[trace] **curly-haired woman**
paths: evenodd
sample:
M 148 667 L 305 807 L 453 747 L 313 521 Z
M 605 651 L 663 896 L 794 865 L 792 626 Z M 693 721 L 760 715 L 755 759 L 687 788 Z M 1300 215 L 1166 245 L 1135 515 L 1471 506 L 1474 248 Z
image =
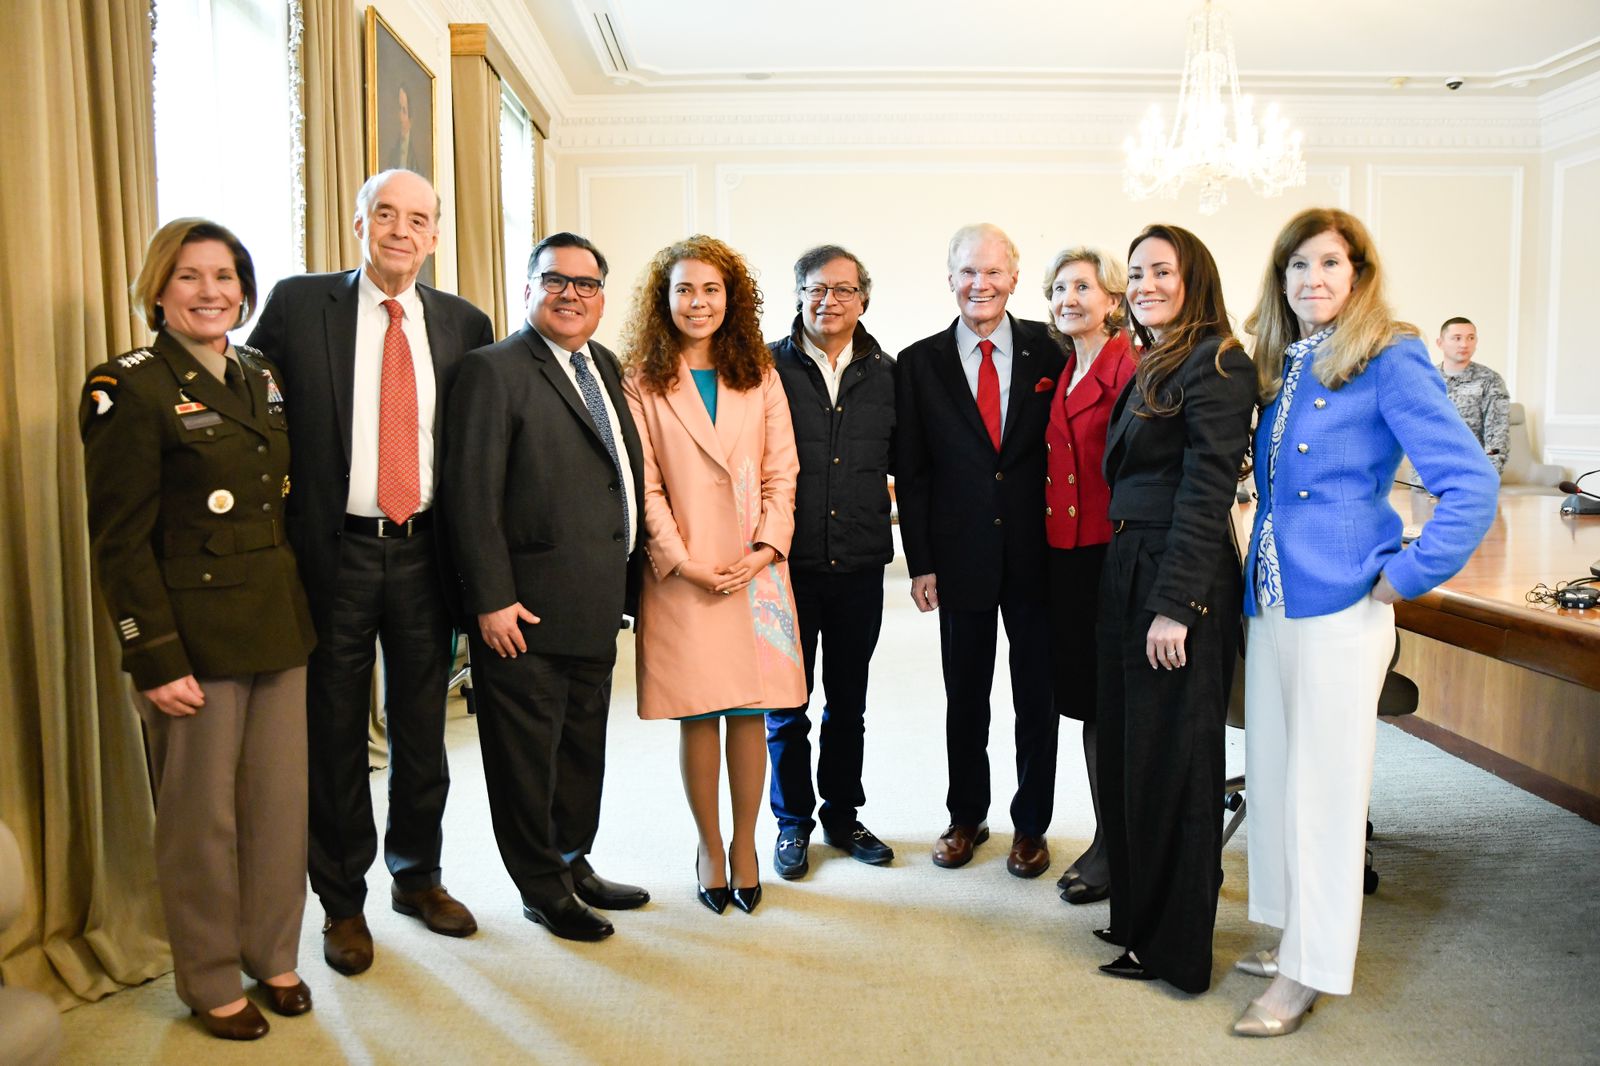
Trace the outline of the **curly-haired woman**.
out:
M 626 391 L 644 454 L 644 544 L 655 576 L 641 590 L 637 651 L 639 716 L 680 721 L 681 775 L 699 836 L 695 870 L 700 900 L 720 915 L 730 899 L 748 913 L 762 898 L 754 831 L 766 775 L 764 708 L 791 708 L 807 698 L 785 556 L 790 545 L 798 461 L 787 400 L 758 326 L 761 296 L 746 262 L 719 239 L 696 235 L 657 252 L 636 291 L 625 342 Z M 732 845 L 724 854 L 719 799 L 724 719 L 733 822 Z

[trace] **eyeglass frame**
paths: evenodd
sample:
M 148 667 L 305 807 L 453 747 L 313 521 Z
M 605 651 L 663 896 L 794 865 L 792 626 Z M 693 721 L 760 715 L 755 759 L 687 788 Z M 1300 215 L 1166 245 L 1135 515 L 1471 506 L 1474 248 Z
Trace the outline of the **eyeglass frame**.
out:
M 818 282 L 797 288 L 797 293 L 806 299 L 815 302 L 825 302 L 828 294 L 832 293 L 836 301 L 842 304 L 854 302 L 863 298 L 863 287 L 843 284 L 837 285 L 825 285 Z M 822 290 L 817 293 L 812 290 Z
M 559 295 L 565 292 L 569 284 L 580 298 L 591 298 L 599 294 L 604 288 L 604 278 L 570 276 L 556 271 L 542 271 L 529 277 L 530 284 L 537 278 L 541 290 L 551 295 Z M 593 291 L 586 294 L 583 290 L 583 283 L 593 285 Z M 551 281 L 559 281 L 559 287 L 551 288 Z

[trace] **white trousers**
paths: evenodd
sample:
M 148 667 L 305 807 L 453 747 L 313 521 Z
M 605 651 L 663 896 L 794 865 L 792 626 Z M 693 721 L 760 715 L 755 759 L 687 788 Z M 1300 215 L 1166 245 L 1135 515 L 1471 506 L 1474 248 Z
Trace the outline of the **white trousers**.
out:
M 1368 596 L 1348 608 L 1328 615 L 1288 620 L 1282 607 L 1264 608 L 1249 622 L 1246 658 L 1246 767 L 1248 799 L 1249 918 L 1283 930 L 1277 958 L 1281 974 L 1321 992 L 1344 995 L 1351 991 L 1361 921 L 1366 824 L 1375 745 L 1377 701 L 1394 648 L 1394 608 Z

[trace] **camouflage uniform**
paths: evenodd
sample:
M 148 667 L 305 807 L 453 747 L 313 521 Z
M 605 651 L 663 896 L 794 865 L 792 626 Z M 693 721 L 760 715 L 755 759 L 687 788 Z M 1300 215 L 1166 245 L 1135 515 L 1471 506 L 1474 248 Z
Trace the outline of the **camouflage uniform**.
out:
M 1507 459 L 1509 428 L 1509 394 L 1503 379 L 1497 372 L 1476 362 L 1470 362 L 1462 372 L 1453 376 L 1444 372 L 1442 363 L 1436 365 L 1444 377 L 1448 396 L 1473 434 L 1480 442 L 1497 473 L 1502 471 Z

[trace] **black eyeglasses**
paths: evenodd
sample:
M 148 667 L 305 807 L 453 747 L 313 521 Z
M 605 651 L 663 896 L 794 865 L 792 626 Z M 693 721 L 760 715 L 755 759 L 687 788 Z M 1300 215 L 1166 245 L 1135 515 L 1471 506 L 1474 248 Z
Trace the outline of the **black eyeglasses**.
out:
M 570 283 L 580 297 L 593 297 L 603 288 L 603 280 L 591 277 L 574 277 L 551 271 L 546 271 L 536 276 L 542 289 L 549 294 L 559 294 L 565 291 Z
M 813 284 L 805 286 L 800 289 L 801 294 L 809 300 L 817 302 L 825 300 L 827 294 L 831 291 L 836 299 L 841 303 L 849 303 L 860 297 L 861 289 L 855 286 L 847 285 L 831 285 Z

